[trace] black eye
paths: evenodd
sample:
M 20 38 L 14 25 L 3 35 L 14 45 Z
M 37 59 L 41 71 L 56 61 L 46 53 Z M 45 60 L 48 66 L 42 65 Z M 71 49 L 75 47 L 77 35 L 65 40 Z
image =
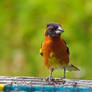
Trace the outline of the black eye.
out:
M 51 24 L 47 24 L 47 27 L 51 26 L 49 25 Z
M 53 27 L 55 28 L 56 31 L 58 27 L 58 26 Z

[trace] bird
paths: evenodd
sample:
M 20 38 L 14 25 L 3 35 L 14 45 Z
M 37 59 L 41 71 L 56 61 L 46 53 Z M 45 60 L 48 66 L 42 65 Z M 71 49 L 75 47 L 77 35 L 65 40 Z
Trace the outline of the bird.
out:
M 40 51 L 40 55 L 43 56 L 44 63 L 46 67 L 50 70 L 50 74 L 48 78 L 51 80 L 52 78 L 52 74 L 54 70 L 63 69 L 64 69 L 64 74 L 63 78 L 66 78 L 66 71 L 80 71 L 80 69 L 75 66 L 74 65 L 70 63 L 69 56 L 70 55 L 69 48 L 66 43 L 61 36 L 64 31 L 64 30 L 60 24 L 56 23 L 48 23 L 46 27 L 45 36 L 45 38 L 41 46 Z

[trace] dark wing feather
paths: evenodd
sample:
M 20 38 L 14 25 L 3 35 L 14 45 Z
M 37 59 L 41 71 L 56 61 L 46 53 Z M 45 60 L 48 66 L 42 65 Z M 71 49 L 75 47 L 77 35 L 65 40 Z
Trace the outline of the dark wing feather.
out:
M 70 53 L 69 50 L 69 48 L 64 39 L 65 46 L 66 45 L 68 55 Z

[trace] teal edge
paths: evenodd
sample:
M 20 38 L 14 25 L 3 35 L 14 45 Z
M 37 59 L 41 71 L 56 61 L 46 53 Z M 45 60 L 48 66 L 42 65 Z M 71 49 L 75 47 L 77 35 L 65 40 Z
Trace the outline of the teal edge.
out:
M 92 92 L 92 88 L 85 88 L 71 87 L 62 87 L 48 86 L 42 86 L 44 87 L 40 86 L 31 86 L 33 87 L 27 86 L 10 86 L 6 85 L 4 88 L 4 92 L 17 91 L 22 91 L 29 92 L 38 91 L 42 92 L 40 91 L 53 92 L 57 92 L 58 91 L 63 92 L 61 91 L 66 92 Z

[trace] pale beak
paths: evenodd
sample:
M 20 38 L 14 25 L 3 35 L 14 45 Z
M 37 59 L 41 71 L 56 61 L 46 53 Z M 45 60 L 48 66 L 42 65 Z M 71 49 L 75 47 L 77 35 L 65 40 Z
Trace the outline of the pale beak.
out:
M 60 34 L 61 33 L 65 31 L 63 30 L 62 27 L 59 26 L 57 30 L 56 29 L 56 34 Z

